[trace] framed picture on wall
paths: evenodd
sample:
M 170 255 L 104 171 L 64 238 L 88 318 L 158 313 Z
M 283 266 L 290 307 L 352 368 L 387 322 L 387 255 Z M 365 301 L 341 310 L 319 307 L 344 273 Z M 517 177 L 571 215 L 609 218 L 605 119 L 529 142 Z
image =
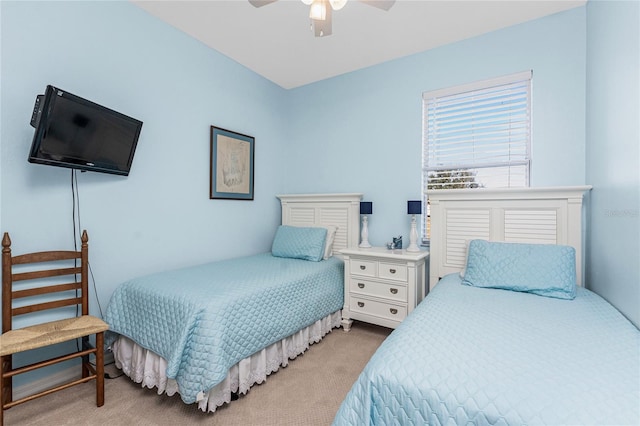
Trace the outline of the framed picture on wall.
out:
M 255 141 L 253 137 L 224 129 L 211 125 L 210 140 L 210 199 L 254 200 L 254 149 Z

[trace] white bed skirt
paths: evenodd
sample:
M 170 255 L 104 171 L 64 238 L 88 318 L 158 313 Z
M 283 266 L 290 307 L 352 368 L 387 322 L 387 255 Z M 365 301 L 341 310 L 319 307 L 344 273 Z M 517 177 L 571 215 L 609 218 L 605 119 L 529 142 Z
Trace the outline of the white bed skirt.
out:
M 341 311 L 337 311 L 284 339 L 275 343 L 232 366 L 225 380 L 206 392 L 199 392 L 197 401 L 199 408 L 205 412 L 213 412 L 220 406 L 231 401 L 231 393 L 246 394 L 251 386 L 262 383 L 268 375 L 278 370 L 280 366 L 288 366 L 288 359 L 294 359 L 308 349 L 311 344 L 319 342 L 327 333 L 340 326 L 341 318 Z M 120 336 L 111 346 L 115 361 L 116 367 L 120 369 L 135 382 L 149 388 L 157 387 L 158 394 L 165 393 L 170 396 L 180 392 L 178 384 L 175 380 L 166 377 L 167 361 L 153 352 L 140 346 L 124 336 Z

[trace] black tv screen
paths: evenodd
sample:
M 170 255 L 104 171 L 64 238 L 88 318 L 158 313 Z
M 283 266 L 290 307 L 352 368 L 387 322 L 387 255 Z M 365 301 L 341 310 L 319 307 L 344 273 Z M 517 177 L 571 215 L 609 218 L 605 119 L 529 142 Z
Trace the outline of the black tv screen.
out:
M 28 162 L 128 176 L 130 171 L 136 147 L 143 123 L 140 121 L 50 85 L 48 85 L 45 94 L 37 97 L 30 125 L 36 128 L 28 160 Z

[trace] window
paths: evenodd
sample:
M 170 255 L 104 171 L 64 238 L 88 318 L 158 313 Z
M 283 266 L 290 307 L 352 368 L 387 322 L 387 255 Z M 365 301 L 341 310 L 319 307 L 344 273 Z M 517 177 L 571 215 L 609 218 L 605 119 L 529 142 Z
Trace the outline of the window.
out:
M 428 241 L 430 226 L 427 190 L 492 187 L 529 187 L 529 173 L 531 157 L 531 88 L 532 72 L 528 71 L 499 78 L 423 93 L 423 195 L 427 211 L 423 225 L 423 242 Z

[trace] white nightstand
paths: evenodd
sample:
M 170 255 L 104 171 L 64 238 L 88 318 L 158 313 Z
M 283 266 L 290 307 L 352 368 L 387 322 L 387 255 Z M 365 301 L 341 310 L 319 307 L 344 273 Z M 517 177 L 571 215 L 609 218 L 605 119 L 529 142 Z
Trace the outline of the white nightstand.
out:
M 340 251 L 344 258 L 345 288 L 344 305 L 342 313 L 342 325 L 345 331 L 349 331 L 354 319 L 384 326 L 394 328 L 411 312 L 424 297 L 425 281 L 425 262 L 429 255 L 428 251 L 410 252 L 403 250 L 390 250 L 380 247 L 362 248 L 344 249 Z

